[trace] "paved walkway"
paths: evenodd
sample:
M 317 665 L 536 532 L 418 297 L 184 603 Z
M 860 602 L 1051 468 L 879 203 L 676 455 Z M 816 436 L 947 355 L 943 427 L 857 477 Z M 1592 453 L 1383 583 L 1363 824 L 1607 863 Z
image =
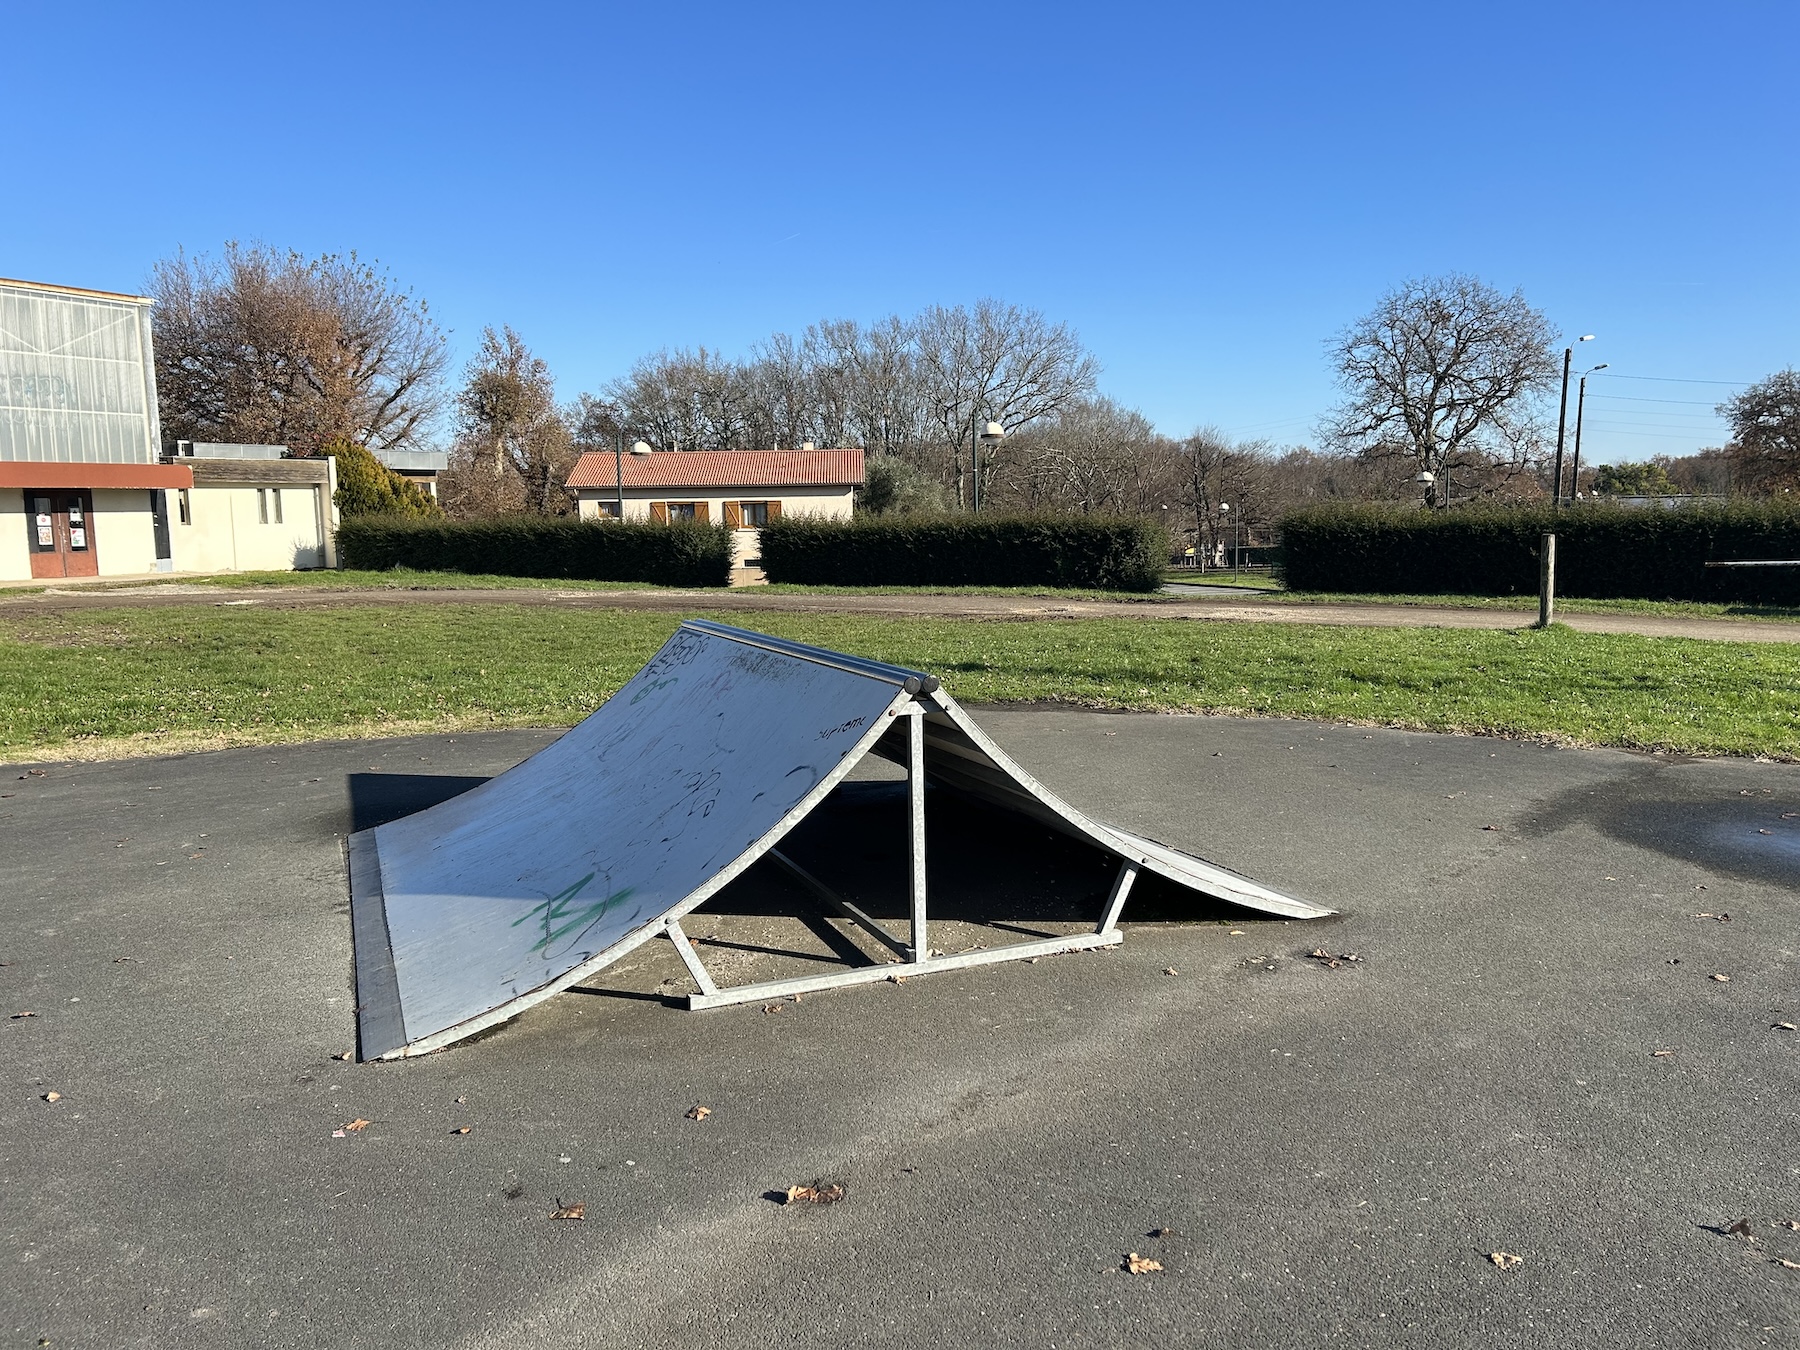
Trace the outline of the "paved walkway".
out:
M 1297 603 L 1240 595 L 1098 599 L 1077 597 L 922 594 L 845 595 L 780 593 L 761 590 L 656 590 L 600 591 L 540 589 L 365 589 L 286 587 L 261 590 L 171 583 L 127 588 L 92 586 L 60 588 L 36 593 L 0 593 L 0 612 L 205 603 L 282 609 L 365 604 L 495 604 L 669 612 L 752 614 L 760 612 L 857 614 L 887 617 L 926 617 L 1001 620 L 1100 618 L 1298 623 L 1380 627 L 1519 628 L 1535 621 L 1535 609 L 1485 609 L 1395 604 Z M 1558 620 L 1579 631 L 1751 642 L 1800 643 L 1800 623 L 1665 615 L 1558 612 Z

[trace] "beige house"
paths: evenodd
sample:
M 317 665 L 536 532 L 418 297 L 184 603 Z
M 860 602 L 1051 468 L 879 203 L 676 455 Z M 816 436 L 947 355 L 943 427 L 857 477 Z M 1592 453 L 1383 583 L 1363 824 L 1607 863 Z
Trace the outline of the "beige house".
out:
M 725 523 L 734 533 L 734 580 L 760 580 L 760 526 L 785 514 L 805 514 L 841 519 L 850 517 L 864 474 L 864 451 L 850 448 L 815 449 L 810 446 L 793 450 L 738 451 L 590 452 L 580 458 L 565 485 L 576 494 L 582 519 L 616 518 L 663 521 L 682 518 Z

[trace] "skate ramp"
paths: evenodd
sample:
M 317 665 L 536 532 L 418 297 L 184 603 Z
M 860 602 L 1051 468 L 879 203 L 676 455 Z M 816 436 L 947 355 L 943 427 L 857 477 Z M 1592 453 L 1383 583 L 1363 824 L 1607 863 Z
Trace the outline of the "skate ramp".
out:
M 688 621 L 632 680 L 580 725 L 507 772 L 437 806 L 351 835 L 349 853 L 361 1058 L 388 1058 L 425 1053 L 477 1033 L 579 982 L 656 936 L 672 941 L 699 988 L 689 1006 L 700 1008 L 938 969 L 1117 943 L 1117 920 L 1136 874 L 1147 869 L 1201 894 L 1286 917 L 1314 917 L 1329 912 L 1164 845 L 1089 819 L 1048 793 L 982 732 L 930 675 L 703 621 Z M 931 954 L 926 934 L 924 791 L 926 783 L 1038 821 L 1116 855 L 1120 871 L 1093 933 L 944 957 Z M 727 989 L 715 985 L 680 928 L 680 920 L 767 854 L 892 951 L 895 963 Z M 907 769 L 909 796 L 911 933 L 896 935 L 793 865 L 775 846 L 871 752 Z

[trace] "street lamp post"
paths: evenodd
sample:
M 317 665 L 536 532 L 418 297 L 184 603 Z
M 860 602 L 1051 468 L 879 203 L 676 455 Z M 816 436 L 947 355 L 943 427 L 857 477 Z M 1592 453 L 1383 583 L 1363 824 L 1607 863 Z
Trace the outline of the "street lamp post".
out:
M 990 449 L 1001 441 L 1006 434 L 1002 424 L 992 421 L 986 422 L 983 430 L 977 435 L 975 430 L 976 420 L 972 414 L 971 426 L 972 440 L 972 474 L 970 499 L 972 511 L 978 513 L 981 508 L 980 496 L 981 448 L 986 447 Z
M 1583 416 L 1585 399 L 1585 388 L 1588 375 L 1607 368 L 1608 363 L 1600 363 L 1581 375 L 1578 388 L 1578 407 L 1571 470 L 1570 496 L 1572 501 L 1579 497 L 1579 469 L 1582 439 Z
M 1232 572 L 1235 579 L 1239 569 L 1238 531 L 1237 517 L 1232 515 L 1230 505 L 1226 503 L 1220 503 L 1219 511 L 1231 522 L 1233 531 L 1232 548 Z
M 622 474 L 623 440 L 622 427 L 615 427 L 615 481 L 616 511 L 615 520 L 623 521 L 623 497 Z M 647 455 L 653 453 L 651 445 L 642 440 L 636 440 L 630 449 L 633 455 Z
M 1553 473 L 1553 505 L 1556 509 L 1561 507 L 1563 477 L 1562 473 L 1566 417 L 1566 399 L 1571 367 L 1573 347 L 1575 343 L 1565 348 L 1562 370 L 1561 392 L 1559 404 L 1559 421 Z M 1580 336 L 1576 343 L 1594 340 L 1594 334 Z

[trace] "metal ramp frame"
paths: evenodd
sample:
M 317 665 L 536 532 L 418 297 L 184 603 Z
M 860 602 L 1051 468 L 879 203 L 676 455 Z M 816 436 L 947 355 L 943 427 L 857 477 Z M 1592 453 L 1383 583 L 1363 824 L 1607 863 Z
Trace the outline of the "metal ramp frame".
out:
M 941 971 L 1116 945 L 1124 938 L 1117 924 L 1136 878 L 1146 870 L 1200 894 L 1282 917 L 1311 919 L 1332 912 L 1155 841 L 1092 820 L 1049 792 L 988 738 L 931 675 L 693 619 L 618 694 L 560 740 L 490 782 L 442 804 L 350 837 L 349 854 L 361 1059 L 423 1054 L 469 1037 L 591 977 L 654 937 L 667 937 L 697 986 L 688 1008 L 705 1009 Z M 1093 931 L 939 956 L 929 946 L 925 795 L 927 781 L 1095 846 L 1119 860 L 1110 891 Z M 681 921 L 764 855 L 895 958 L 821 974 L 721 988 L 704 966 Z M 909 932 L 903 938 L 806 871 L 776 847 L 870 753 L 902 766 L 907 782 Z M 712 792 L 728 772 L 739 789 L 734 795 Z M 600 901 L 584 890 L 603 871 Z

